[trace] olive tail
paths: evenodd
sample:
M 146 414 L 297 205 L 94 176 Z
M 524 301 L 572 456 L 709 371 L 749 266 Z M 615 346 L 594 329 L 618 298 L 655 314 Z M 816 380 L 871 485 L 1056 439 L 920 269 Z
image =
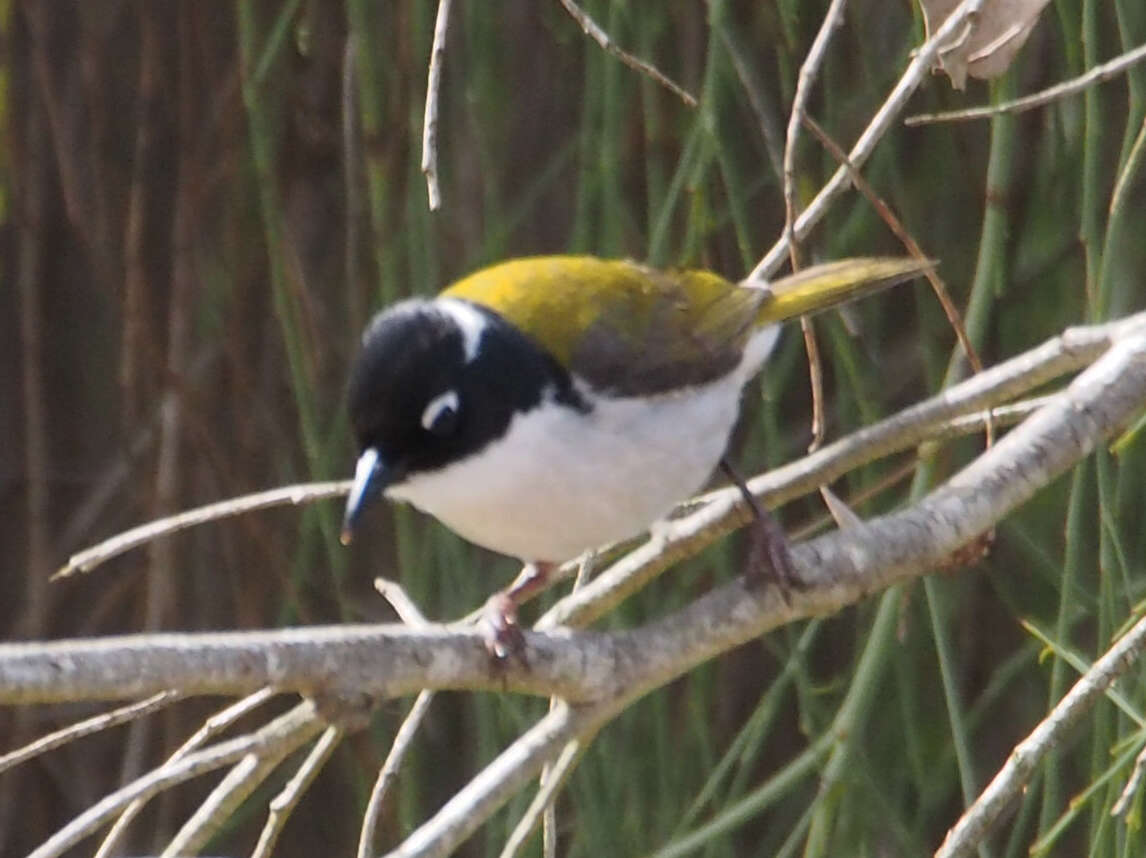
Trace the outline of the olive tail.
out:
M 872 293 L 912 279 L 935 267 L 935 261 L 903 258 L 851 258 L 817 265 L 767 284 L 766 291 L 769 297 L 761 305 L 757 318 L 759 324 L 777 322 L 798 316 L 819 312 Z M 746 282 L 745 286 L 753 287 L 754 283 Z

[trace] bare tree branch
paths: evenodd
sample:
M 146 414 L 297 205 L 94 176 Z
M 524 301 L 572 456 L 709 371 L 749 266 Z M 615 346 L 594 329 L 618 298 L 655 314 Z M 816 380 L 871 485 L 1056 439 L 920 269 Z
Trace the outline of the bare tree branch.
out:
M 297 505 L 345 495 L 349 489 L 350 480 L 287 486 L 224 501 L 190 510 L 133 528 L 72 556 L 66 565 L 56 572 L 52 579 L 67 577 L 78 572 L 86 572 L 123 553 L 180 530 L 249 512 L 286 505 Z
M 943 844 L 935 854 L 936 858 L 956 858 L 973 855 L 988 833 L 999 821 L 1004 812 L 1026 787 L 1040 762 L 1053 748 L 1057 747 L 1088 711 L 1105 695 L 1116 680 L 1128 670 L 1146 648 L 1146 617 L 1143 617 L 1083 675 L 1028 737 L 1013 748 L 1006 763 L 948 834 Z
M 142 717 L 181 699 L 184 695 L 177 691 L 159 692 L 144 700 L 123 706 L 70 725 L 40 738 L 23 747 L 0 756 L 0 772 L 21 764 L 32 758 L 75 740 Z

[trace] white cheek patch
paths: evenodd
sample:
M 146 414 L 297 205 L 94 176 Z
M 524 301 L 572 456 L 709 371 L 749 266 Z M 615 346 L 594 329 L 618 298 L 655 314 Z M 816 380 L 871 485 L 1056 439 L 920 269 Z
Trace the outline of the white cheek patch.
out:
M 450 411 L 457 412 L 460 404 L 458 394 L 453 390 L 449 390 L 430 401 L 424 410 L 421 419 L 421 426 L 428 431 L 432 431 L 433 426 L 444 413 Z
M 487 319 L 480 311 L 464 301 L 451 298 L 439 298 L 436 302 L 441 309 L 450 315 L 461 331 L 463 338 L 463 345 L 466 363 L 470 362 L 478 355 L 481 339 L 487 326 Z

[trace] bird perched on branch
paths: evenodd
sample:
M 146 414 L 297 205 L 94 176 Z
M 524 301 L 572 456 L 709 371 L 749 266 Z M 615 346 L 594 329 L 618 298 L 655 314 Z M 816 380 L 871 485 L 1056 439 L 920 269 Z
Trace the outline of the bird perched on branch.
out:
M 590 549 L 637 535 L 705 484 L 721 460 L 738 412 L 742 388 L 758 371 L 775 345 L 782 320 L 822 310 L 922 273 L 931 263 L 901 259 L 852 259 L 822 264 L 773 283 L 734 283 L 706 270 L 658 270 L 633 262 L 571 255 L 510 260 L 467 276 L 432 299 L 407 299 L 377 314 L 366 329 L 349 377 L 348 404 L 359 456 L 344 518 L 343 541 L 348 543 L 362 511 L 379 496 L 410 502 L 473 543 L 525 561 L 528 572 L 495 599 L 495 637 L 512 632 L 516 605 L 543 580 L 547 570 Z M 773 568 L 786 556 L 783 544 L 771 555 Z

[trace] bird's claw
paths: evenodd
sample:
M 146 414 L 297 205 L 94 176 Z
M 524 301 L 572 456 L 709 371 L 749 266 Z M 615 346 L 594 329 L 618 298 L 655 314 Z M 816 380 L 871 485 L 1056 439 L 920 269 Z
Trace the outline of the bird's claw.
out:
M 514 599 L 505 592 L 495 593 L 487 602 L 482 620 L 482 624 L 486 648 L 495 664 L 502 665 L 511 657 L 518 658 L 525 665 L 525 640 L 517 618 L 517 605 Z
M 781 526 L 774 516 L 766 513 L 755 518 L 749 530 L 751 542 L 745 576 L 745 582 L 749 589 L 755 589 L 769 581 L 775 584 L 785 602 L 790 604 L 789 591 L 799 585 L 789 543 Z

